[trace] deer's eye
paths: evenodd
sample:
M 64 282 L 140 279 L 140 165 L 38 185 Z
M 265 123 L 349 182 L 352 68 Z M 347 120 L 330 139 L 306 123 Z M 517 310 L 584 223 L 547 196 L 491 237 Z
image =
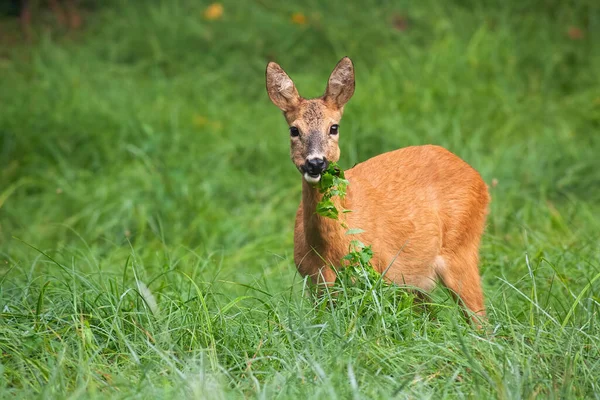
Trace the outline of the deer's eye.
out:
M 335 124 L 330 127 L 329 135 L 337 135 L 339 132 L 339 125 Z
M 292 126 L 291 128 L 290 126 L 290 136 L 293 137 L 298 137 L 299 135 L 299 131 L 297 127 Z

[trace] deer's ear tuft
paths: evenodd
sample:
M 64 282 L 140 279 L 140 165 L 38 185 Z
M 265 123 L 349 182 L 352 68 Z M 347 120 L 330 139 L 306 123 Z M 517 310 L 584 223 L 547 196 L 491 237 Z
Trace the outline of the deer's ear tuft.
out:
M 338 63 L 330 76 L 324 97 L 324 100 L 329 104 L 341 109 L 350 99 L 354 93 L 355 85 L 355 80 L 353 62 L 347 57 L 343 57 Z
M 266 86 L 268 94 L 272 102 L 283 111 L 286 112 L 291 111 L 299 105 L 301 99 L 295 86 L 292 80 L 278 64 L 274 62 L 270 62 L 267 66 L 266 73 Z

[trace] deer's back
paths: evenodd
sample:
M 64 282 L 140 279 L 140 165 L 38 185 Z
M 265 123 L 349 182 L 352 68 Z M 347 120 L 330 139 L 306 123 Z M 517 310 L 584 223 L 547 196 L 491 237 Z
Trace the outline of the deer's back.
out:
M 474 230 L 482 233 L 472 225 L 482 225 L 485 218 L 489 197 L 487 186 L 477 171 L 460 158 L 442 147 L 430 145 L 408 147 L 379 155 L 357 165 L 345 173 L 350 183 L 349 189 L 348 208 L 355 212 L 348 214 L 350 220 L 358 224 L 385 226 L 389 228 L 397 224 L 404 225 L 408 220 L 416 224 L 435 225 L 443 240 L 441 244 L 450 247 L 458 245 Z M 425 231 L 430 231 L 429 227 L 425 226 Z

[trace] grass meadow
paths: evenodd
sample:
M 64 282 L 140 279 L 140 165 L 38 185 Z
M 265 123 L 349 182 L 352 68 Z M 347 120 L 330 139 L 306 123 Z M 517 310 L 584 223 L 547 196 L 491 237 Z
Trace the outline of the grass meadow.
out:
M 449 398 L 600 398 L 600 4 L 594 0 L 434 1 L 225 1 L 206 15 L 207 1 L 133 1 L 86 2 L 83 30 L 65 33 L 47 11 L 36 15 L 32 42 L 23 41 L 16 18 L 2 17 L 0 27 L 0 398 L 292 398 L 296 399 Z M 380 153 L 405 146 L 431 143 L 444 146 L 477 168 L 489 185 L 493 200 L 481 251 L 481 271 L 489 317 L 488 331 L 481 333 L 465 322 L 446 290 L 436 288 L 430 308 L 413 307 L 410 295 L 377 282 L 339 283 L 336 295 L 315 299 L 293 264 L 293 223 L 301 192 L 301 178 L 289 159 L 288 126 L 265 92 L 264 69 L 269 59 L 279 62 L 294 79 L 302 96 L 321 96 L 331 69 L 346 54 L 355 61 L 357 93 L 346 107 L 340 130 L 341 165 L 346 168 Z

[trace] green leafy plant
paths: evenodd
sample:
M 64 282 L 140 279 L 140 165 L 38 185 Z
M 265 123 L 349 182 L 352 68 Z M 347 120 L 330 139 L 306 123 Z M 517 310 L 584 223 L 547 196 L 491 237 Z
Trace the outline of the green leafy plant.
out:
M 318 184 L 319 190 L 323 195 L 323 197 L 317 205 L 316 212 L 320 215 L 328 218 L 339 219 L 339 212 L 332 200 L 335 195 L 343 199 L 346 194 L 346 190 L 349 183 L 345 178 L 344 171 L 335 162 L 331 162 L 326 170 L 322 175 Z
M 373 256 L 373 252 L 371 246 L 367 246 L 359 240 L 351 240 L 349 253 L 342 258 L 343 261 L 347 262 L 347 267 L 352 269 L 356 272 L 363 272 L 358 270 L 360 269 L 365 270 L 367 273 L 366 277 L 370 279 L 379 279 L 379 274 L 372 268 L 371 260 Z
M 319 189 L 323 196 L 316 208 L 316 213 L 324 217 L 339 220 L 339 211 L 332 200 L 335 195 L 342 199 L 345 197 L 349 181 L 345 179 L 344 171 L 335 162 L 331 162 L 319 181 Z M 365 279 L 372 282 L 380 280 L 380 275 L 374 269 L 371 263 L 373 252 L 370 245 L 366 245 L 358 240 L 351 240 L 349 248 L 349 252 L 341 259 L 345 264 L 343 269 L 338 272 L 338 279 L 342 279 L 347 275 L 350 280 Z M 347 229 L 346 234 L 351 235 L 355 235 L 364 232 L 362 229 L 356 228 L 349 229 L 344 221 L 340 221 L 341 226 Z M 343 210 L 342 212 L 349 212 L 352 210 Z

